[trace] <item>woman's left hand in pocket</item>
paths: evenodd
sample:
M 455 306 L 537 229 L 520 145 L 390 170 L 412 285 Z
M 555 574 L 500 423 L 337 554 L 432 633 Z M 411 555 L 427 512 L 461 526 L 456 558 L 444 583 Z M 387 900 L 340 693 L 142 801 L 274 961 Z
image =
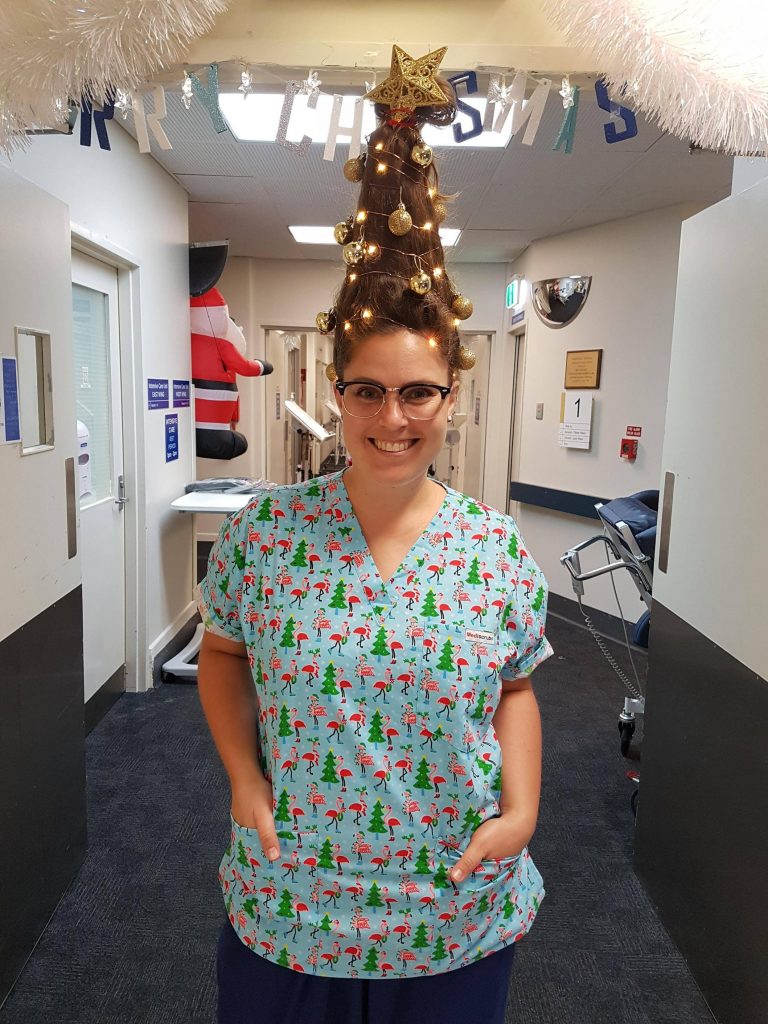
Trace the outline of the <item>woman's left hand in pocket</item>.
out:
M 482 823 L 474 832 L 469 844 L 460 859 L 450 872 L 451 879 L 456 882 L 462 881 L 484 861 L 513 857 L 519 855 L 532 837 L 535 826 L 525 816 L 513 811 L 506 811 L 499 816 L 491 818 Z

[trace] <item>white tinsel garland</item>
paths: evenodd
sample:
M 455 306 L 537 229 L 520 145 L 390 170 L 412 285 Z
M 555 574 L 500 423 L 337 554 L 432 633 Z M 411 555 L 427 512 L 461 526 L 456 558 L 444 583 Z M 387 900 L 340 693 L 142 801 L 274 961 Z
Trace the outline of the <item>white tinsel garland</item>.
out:
M 661 128 L 707 149 L 722 149 L 739 155 L 766 151 L 768 140 L 768 4 L 760 0 L 698 0 L 695 4 L 684 0 L 542 0 L 542 5 L 569 42 L 595 55 L 601 71 L 617 97 L 622 88 L 628 105 L 640 110 L 657 121 Z
M 0 149 L 8 150 L 24 142 L 23 132 L 34 125 L 52 125 L 65 118 L 69 100 L 79 101 L 82 96 L 99 104 L 111 89 L 134 90 L 158 71 L 182 60 L 188 43 L 211 28 L 217 15 L 227 10 L 230 0 L 80 0 L 41 0 L 36 4 L 7 0 L 0 0 Z

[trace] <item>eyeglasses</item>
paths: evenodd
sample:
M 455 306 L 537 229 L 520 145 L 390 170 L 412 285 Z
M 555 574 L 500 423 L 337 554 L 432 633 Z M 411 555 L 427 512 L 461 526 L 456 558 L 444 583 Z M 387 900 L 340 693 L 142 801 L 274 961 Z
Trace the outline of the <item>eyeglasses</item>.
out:
M 428 420 L 436 416 L 445 398 L 451 393 L 452 387 L 429 384 L 411 384 L 401 387 L 385 387 L 375 383 L 360 381 L 336 381 L 336 386 L 342 397 L 343 408 L 351 416 L 362 418 L 369 418 L 378 414 L 384 406 L 387 392 L 393 392 L 397 394 L 403 414 L 410 419 Z

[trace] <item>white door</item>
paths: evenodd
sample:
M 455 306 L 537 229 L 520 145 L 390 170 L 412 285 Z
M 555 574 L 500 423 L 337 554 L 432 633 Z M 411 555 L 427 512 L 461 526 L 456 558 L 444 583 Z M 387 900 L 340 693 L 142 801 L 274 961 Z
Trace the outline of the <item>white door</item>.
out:
M 72 292 L 75 402 L 78 433 L 78 489 L 80 505 L 84 635 L 84 697 L 86 701 L 107 681 L 122 683 L 125 669 L 125 600 L 124 519 L 123 506 L 117 499 L 122 498 L 123 450 L 117 279 L 116 269 L 80 253 L 72 253 Z

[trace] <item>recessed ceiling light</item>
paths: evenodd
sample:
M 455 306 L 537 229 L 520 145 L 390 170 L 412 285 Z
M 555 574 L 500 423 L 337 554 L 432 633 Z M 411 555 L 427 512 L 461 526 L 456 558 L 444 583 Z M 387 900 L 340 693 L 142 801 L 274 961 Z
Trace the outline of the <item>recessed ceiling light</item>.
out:
M 334 235 L 334 227 L 330 226 L 289 226 L 289 230 L 296 241 L 302 244 L 312 244 L 337 245 Z M 449 247 L 456 244 L 461 234 L 461 230 L 457 228 L 446 228 L 439 228 L 440 239 L 444 247 Z
M 219 105 L 232 134 L 240 141 L 274 142 L 278 129 L 284 98 L 282 93 L 252 93 L 246 96 L 240 93 L 220 92 Z M 321 93 L 317 98 L 317 106 L 313 110 L 307 107 L 307 95 L 295 95 L 287 135 L 289 141 L 297 142 L 307 135 L 314 143 L 324 144 L 328 135 L 333 99 L 331 95 Z M 425 142 L 433 148 L 460 146 L 465 149 L 482 148 L 504 148 L 511 137 L 511 116 L 508 115 L 502 132 L 485 131 L 480 135 L 463 143 L 456 143 L 451 127 L 439 128 L 425 124 L 421 133 Z M 376 118 L 372 103 L 364 101 L 362 134 L 364 139 L 376 129 Z M 343 95 L 339 125 L 350 125 L 353 121 L 353 105 L 356 95 Z M 483 118 L 487 100 L 483 97 L 468 97 L 461 100 L 476 108 Z M 341 130 L 338 139 L 342 144 L 351 138 Z M 459 121 L 467 131 L 470 126 L 467 117 Z

